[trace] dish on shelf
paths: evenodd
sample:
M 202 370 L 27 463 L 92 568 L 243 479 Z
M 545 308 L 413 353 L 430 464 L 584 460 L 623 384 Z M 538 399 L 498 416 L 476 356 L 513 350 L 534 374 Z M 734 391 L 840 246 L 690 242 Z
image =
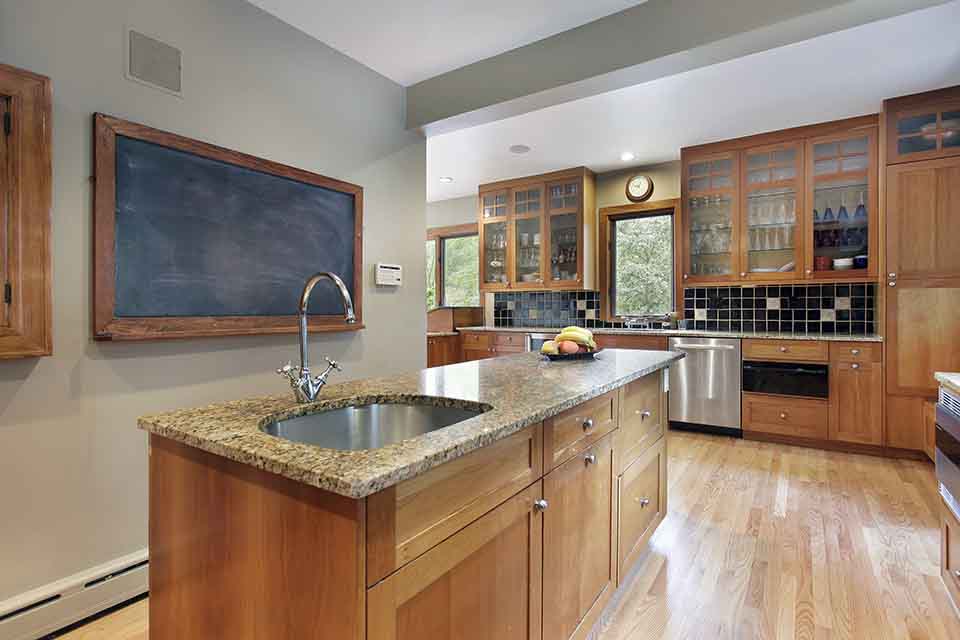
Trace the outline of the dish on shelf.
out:
M 835 258 L 833 261 L 833 270 L 848 270 L 853 268 L 854 262 L 853 258 Z

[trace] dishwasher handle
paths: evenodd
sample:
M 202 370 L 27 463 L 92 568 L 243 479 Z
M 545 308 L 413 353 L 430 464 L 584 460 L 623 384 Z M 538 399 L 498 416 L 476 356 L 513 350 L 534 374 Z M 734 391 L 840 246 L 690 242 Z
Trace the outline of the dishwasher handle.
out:
M 671 347 L 677 349 L 694 351 L 698 350 L 703 351 L 731 351 L 736 349 L 735 345 L 710 345 L 688 344 L 676 344 Z

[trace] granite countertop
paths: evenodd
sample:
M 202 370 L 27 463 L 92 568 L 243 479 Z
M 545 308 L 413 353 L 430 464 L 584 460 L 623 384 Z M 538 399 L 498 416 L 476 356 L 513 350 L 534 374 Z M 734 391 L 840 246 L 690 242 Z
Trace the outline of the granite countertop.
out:
M 456 331 L 436 331 L 432 332 L 427 332 L 427 338 L 447 337 L 456 336 L 460 334 Z
M 550 362 L 537 354 L 525 353 L 434 368 L 397 376 L 354 381 L 325 387 L 320 403 L 297 405 L 290 392 L 280 395 L 227 402 L 205 407 L 175 411 L 139 418 L 139 427 L 149 432 L 310 485 L 352 498 L 362 498 L 493 442 L 611 390 L 666 367 L 684 356 L 674 352 L 606 349 L 593 360 Z M 484 404 L 492 408 L 468 420 L 379 449 L 355 451 L 341 451 L 292 442 L 265 434 L 260 427 L 274 420 L 311 413 L 324 408 L 338 408 L 354 402 L 413 399 L 424 396 L 447 399 L 449 406 Z
M 859 335 L 842 335 L 795 333 L 735 332 L 680 329 L 641 329 L 593 328 L 589 330 L 596 335 L 636 335 L 732 338 L 785 339 L 794 340 L 813 340 L 865 342 L 883 342 L 883 337 L 875 334 Z M 468 331 L 512 332 L 555 334 L 559 332 L 560 328 L 530 327 L 505 327 L 474 326 L 470 327 L 457 327 L 459 332 Z
M 960 395 L 960 373 L 950 372 L 935 372 L 935 378 L 940 384 L 940 385 L 954 393 Z

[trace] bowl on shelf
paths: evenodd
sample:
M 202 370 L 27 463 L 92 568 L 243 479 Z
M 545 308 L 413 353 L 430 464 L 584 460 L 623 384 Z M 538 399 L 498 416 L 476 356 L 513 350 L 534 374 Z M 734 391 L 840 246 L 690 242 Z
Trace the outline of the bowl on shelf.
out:
M 832 270 L 833 266 L 831 258 L 828 256 L 816 256 L 814 259 L 814 267 L 816 271 L 825 271 Z
M 833 270 L 848 270 L 853 268 L 854 264 L 854 258 L 837 258 L 833 260 Z
M 866 269 L 868 265 L 868 255 L 858 255 L 853 258 L 853 267 L 857 269 Z

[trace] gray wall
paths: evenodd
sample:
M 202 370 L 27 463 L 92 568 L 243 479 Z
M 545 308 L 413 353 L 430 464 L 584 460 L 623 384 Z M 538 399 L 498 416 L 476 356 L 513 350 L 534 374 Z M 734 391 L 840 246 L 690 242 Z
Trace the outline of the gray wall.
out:
M 364 332 L 314 338 L 313 351 L 344 361 L 343 379 L 421 368 L 425 362 L 424 278 L 410 276 L 397 291 L 377 291 L 372 284 L 372 262 L 400 262 L 410 274 L 422 273 L 425 188 L 425 142 L 403 128 L 404 89 L 240 0 L 90 0 L 82 3 L 53 0 L 0 0 L 0 61 L 51 76 L 54 89 L 54 172 L 53 247 L 54 357 L 0 363 L 0 600 L 146 547 L 147 512 L 147 441 L 134 422 L 141 414 L 259 394 L 284 393 L 285 387 L 272 368 L 297 354 L 294 336 L 228 338 L 140 344 L 103 344 L 90 342 L 91 254 L 91 114 L 100 111 L 353 182 L 365 186 L 364 273 Z M 123 79 L 123 27 L 131 26 L 184 49 L 184 96 L 183 100 Z
M 477 196 L 466 196 L 461 198 L 457 198 L 427 203 L 426 210 L 426 228 L 430 228 L 457 225 L 471 223 L 476 223 L 478 219 Z

